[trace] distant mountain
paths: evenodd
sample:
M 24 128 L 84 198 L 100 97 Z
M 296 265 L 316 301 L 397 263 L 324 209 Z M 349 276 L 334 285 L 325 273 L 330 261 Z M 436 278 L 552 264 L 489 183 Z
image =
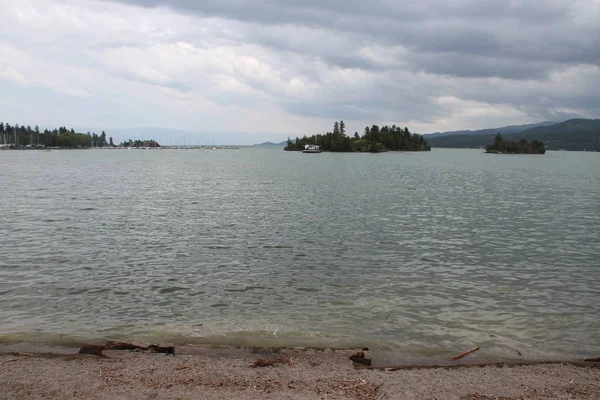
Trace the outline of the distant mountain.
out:
M 538 123 L 534 124 L 514 125 L 497 128 L 493 128 L 478 130 L 470 131 L 472 130 L 452 131 L 440 132 L 425 134 L 422 135 L 427 139 L 447 136 L 464 135 L 485 135 L 501 133 L 502 134 L 508 134 L 520 132 L 529 129 L 533 128 L 553 125 L 557 123 L 556 121 L 545 121 Z
M 529 141 L 534 140 L 542 140 L 548 150 L 577 150 L 600 151 L 600 119 L 572 119 L 563 122 L 545 126 L 539 126 L 521 131 L 517 133 L 502 133 L 506 140 L 518 141 L 522 138 Z M 494 132 L 489 134 L 469 135 L 453 135 L 427 138 L 431 147 L 454 148 L 482 148 L 493 142 L 495 135 L 499 132 Z
M 287 145 L 287 141 L 283 141 L 283 142 L 276 143 L 270 142 L 266 142 L 258 144 L 254 144 L 253 146 L 285 146 Z

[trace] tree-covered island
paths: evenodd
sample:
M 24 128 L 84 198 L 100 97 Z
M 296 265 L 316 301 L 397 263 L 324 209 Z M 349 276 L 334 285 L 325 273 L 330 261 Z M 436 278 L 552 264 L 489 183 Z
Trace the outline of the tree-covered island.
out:
M 411 134 L 408 128 L 401 128 L 394 125 L 390 127 L 386 125 L 380 128 L 377 124 L 370 127 L 366 127 L 362 136 L 355 132 L 353 136 L 346 135 L 345 125 L 344 121 L 336 121 L 331 132 L 298 138 L 294 141 L 289 139 L 284 149 L 287 151 L 302 151 L 307 144 L 314 145 L 319 145 L 323 151 L 338 152 L 373 152 L 375 153 L 387 151 L 430 151 L 430 146 L 423 136 L 416 134 Z
M 525 139 L 521 139 L 518 141 L 507 141 L 503 140 L 502 136 L 499 132 L 495 138 L 493 144 L 486 146 L 486 153 L 499 154 L 545 154 L 545 147 L 543 142 L 536 140 L 529 142 Z

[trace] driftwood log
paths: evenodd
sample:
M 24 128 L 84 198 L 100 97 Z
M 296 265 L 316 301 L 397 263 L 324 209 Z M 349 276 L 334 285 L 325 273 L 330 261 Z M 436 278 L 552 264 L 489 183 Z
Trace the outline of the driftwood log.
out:
M 79 354 L 85 354 L 96 355 L 102 357 L 107 357 L 104 353 L 105 350 L 126 350 L 138 352 L 161 353 L 175 355 L 175 350 L 174 346 L 168 345 L 150 345 L 146 346 L 132 343 L 122 342 L 116 342 L 110 341 L 103 345 L 84 345 L 79 349 Z
M 356 363 L 358 363 L 367 366 L 371 366 L 371 359 L 367 358 L 366 357 L 365 353 L 362 351 L 352 354 L 349 358 L 350 360 Z
M 131 343 L 123 342 L 119 342 L 109 341 L 104 345 L 104 349 L 107 350 L 125 350 L 138 351 L 144 348 L 144 346 L 138 345 Z
M 104 350 L 127 350 L 139 352 L 144 352 L 159 353 L 170 354 L 174 355 L 175 351 L 174 346 L 168 345 L 150 345 L 146 346 L 138 344 L 133 343 L 121 342 L 107 342 L 105 346 L 104 345 Z
M 451 356 L 451 360 L 457 360 L 467 355 L 480 349 L 480 347 L 478 346 L 458 354 L 452 357 Z
M 278 357 L 280 358 L 266 359 L 259 359 L 255 361 L 250 363 L 248 366 L 253 368 L 260 367 L 274 366 L 278 364 L 291 364 L 291 358 L 289 357 Z
M 83 354 L 94 355 L 101 357 L 106 357 L 103 353 L 104 347 L 106 346 L 102 345 L 84 345 L 79 349 L 79 354 Z

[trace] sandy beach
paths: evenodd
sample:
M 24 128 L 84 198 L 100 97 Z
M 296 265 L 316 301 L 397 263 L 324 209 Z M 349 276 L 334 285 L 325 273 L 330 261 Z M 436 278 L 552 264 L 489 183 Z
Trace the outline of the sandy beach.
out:
M 562 399 L 600 399 L 600 363 L 574 364 L 567 363 L 514 366 L 467 366 L 447 368 L 421 368 L 390 371 L 365 368 L 349 360 L 353 350 L 324 351 L 308 350 L 302 351 L 284 350 L 274 354 L 263 354 L 232 349 L 198 351 L 194 354 L 147 354 L 124 351 L 107 352 L 105 357 L 76 354 L 41 354 L 6 352 L 0 356 L 0 380 L 2 388 L 0 398 L 7 399 L 148 399 L 351 399 L 378 400 L 382 399 L 473 400 Z M 273 366 L 252 367 L 260 359 L 277 361 Z

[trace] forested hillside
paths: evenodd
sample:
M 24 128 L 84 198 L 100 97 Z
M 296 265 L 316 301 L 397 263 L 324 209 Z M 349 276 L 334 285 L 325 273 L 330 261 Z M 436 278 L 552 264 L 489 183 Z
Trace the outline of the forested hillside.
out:
M 548 126 L 537 127 L 517 133 L 502 135 L 507 140 L 514 141 L 518 141 L 522 139 L 529 141 L 537 140 L 543 142 L 547 150 L 575 150 L 600 151 L 600 119 L 572 119 L 564 122 Z M 494 141 L 496 134 L 489 134 L 487 135 L 456 135 L 432 138 L 427 139 L 432 147 L 461 148 L 483 148 Z

